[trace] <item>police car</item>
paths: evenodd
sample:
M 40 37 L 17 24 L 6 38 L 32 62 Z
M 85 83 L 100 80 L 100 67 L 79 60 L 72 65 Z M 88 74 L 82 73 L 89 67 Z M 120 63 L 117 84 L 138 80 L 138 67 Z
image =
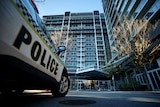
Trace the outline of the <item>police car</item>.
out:
M 67 71 L 63 63 L 58 55 L 60 52 L 65 51 L 65 46 L 61 46 L 56 50 L 50 36 L 48 36 L 45 30 L 45 27 L 40 18 L 38 12 L 38 10 L 33 0 L 1 0 L 0 3 L 0 41 L 0 94 L 4 95 L 9 94 L 18 94 L 22 92 L 27 89 L 45 89 L 50 90 L 53 95 L 57 97 L 61 97 L 65 96 L 68 92 L 69 88 L 69 79 Z

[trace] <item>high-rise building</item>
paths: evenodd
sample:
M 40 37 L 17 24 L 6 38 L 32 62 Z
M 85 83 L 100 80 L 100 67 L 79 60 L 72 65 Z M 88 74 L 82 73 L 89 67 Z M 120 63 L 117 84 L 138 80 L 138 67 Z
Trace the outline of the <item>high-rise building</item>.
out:
M 159 16 L 160 10 L 160 1 L 158 0 L 102 0 L 103 7 L 106 21 L 107 25 L 108 38 L 109 38 L 110 47 L 114 45 L 115 44 L 113 34 L 113 27 L 114 27 L 121 23 L 126 19 L 131 20 L 139 19 L 140 18 L 144 18 L 148 19 L 151 23 L 155 23 L 155 21 L 159 19 L 160 15 Z M 111 51 L 112 55 L 112 59 L 109 61 L 113 61 L 117 54 L 113 51 Z M 154 35 L 152 38 L 152 39 L 156 37 L 158 35 Z
M 160 17 L 160 0 L 102 0 L 103 7 L 105 16 L 105 19 L 107 24 L 107 28 L 109 43 L 110 47 L 114 46 L 116 44 L 115 39 L 113 36 L 113 28 L 118 25 L 119 25 L 124 21 L 127 19 L 127 20 L 131 20 L 133 21 L 137 19 L 146 19 L 153 24 L 155 24 L 158 19 L 159 21 Z M 160 83 L 159 85 L 160 77 L 160 58 L 156 58 L 154 62 L 145 66 L 146 73 L 150 84 L 152 88 L 152 90 L 160 90 Z M 146 85 L 146 81 L 144 80 L 144 76 L 142 72 L 133 68 L 129 68 L 128 71 L 126 69 L 126 73 L 130 80 L 128 79 L 124 79 L 124 81 L 131 81 L 132 85 L 135 81 L 139 81 L 141 85 Z M 149 37 L 152 42 L 154 42 L 153 45 L 158 44 L 160 44 L 160 36 L 159 26 L 160 24 L 158 24 L 156 30 L 155 30 L 151 33 L 150 33 Z M 111 58 L 109 62 L 112 63 L 116 62 L 115 61 L 115 57 L 116 59 L 119 54 L 120 53 L 112 51 L 112 47 L 110 51 L 111 53 Z M 119 57 L 119 61 L 123 57 Z M 120 38 L 115 38 L 118 39 L 122 39 Z
M 51 35 L 56 32 L 58 31 L 61 39 L 58 44 L 64 44 L 64 41 L 70 40 L 69 41 L 66 45 L 68 49 L 65 53 L 61 55 L 61 58 L 64 62 L 67 69 L 69 73 L 74 75 L 76 73 L 77 69 L 79 69 L 87 67 L 91 67 L 95 66 L 95 67 L 99 68 L 103 67 L 106 63 L 109 55 L 110 54 L 108 50 L 108 39 L 105 20 L 104 15 L 103 13 L 99 13 L 99 11 L 92 11 L 94 12 L 79 13 L 75 13 L 67 12 L 66 11 L 64 15 L 53 15 L 43 16 L 43 20 L 46 26 L 47 32 Z

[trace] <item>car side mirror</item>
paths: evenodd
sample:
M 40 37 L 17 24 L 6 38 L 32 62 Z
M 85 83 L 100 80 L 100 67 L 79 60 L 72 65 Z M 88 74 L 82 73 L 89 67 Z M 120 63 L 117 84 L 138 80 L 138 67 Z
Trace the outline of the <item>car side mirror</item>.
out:
M 66 47 L 64 46 L 59 46 L 58 49 L 57 55 L 58 53 L 58 55 L 62 52 L 66 50 Z

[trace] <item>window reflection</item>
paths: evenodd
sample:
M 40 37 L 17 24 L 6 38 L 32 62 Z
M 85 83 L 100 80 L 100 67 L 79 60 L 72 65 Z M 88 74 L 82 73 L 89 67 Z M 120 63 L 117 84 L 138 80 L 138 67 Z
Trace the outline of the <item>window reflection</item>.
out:
M 160 9 L 160 1 L 158 0 L 156 0 L 156 1 L 152 6 L 148 12 L 146 13 L 145 18 L 150 19 L 153 15 L 154 13 Z

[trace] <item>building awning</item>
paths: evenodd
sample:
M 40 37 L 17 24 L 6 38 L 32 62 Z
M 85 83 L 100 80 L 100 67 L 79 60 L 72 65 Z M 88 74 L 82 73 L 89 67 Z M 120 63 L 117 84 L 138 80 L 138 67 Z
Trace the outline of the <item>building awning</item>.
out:
M 81 69 L 83 70 L 78 70 L 76 73 L 77 78 L 84 79 L 97 80 L 107 80 L 111 79 L 107 77 L 107 72 L 102 71 L 100 68 L 96 68 L 92 67 L 93 68 Z

